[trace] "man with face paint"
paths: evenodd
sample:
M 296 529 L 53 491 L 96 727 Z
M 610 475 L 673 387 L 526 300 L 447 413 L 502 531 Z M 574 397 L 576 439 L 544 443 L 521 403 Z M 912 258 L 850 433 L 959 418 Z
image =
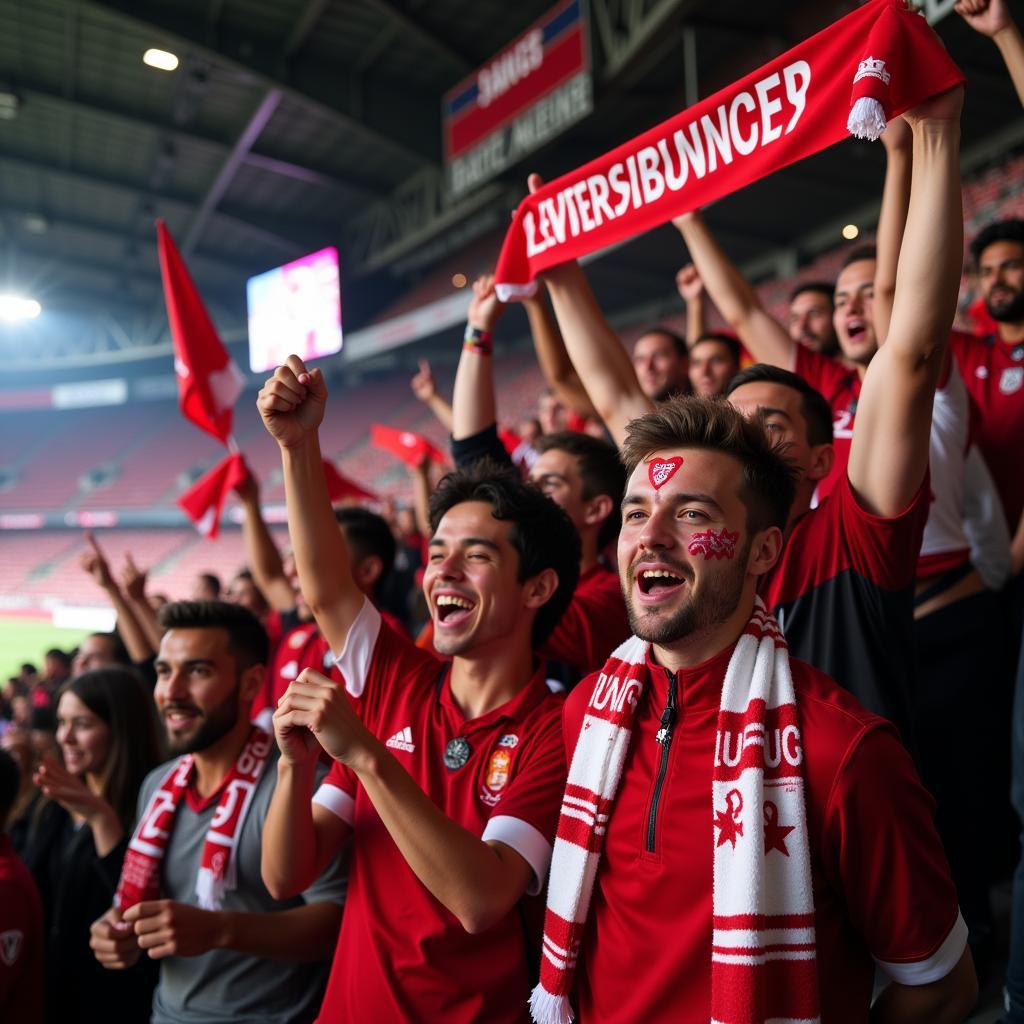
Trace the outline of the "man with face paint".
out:
M 959 151 L 959 110 L 951 96 L 904 116 L 911 123 L 914 169 L 910 207 L 899 262 L 899 292 L 894 298 L 888 340 L 865 368 L 847 466 L 831 496 L 811 511 L 812 497 L 836 464 L 833 430 L 834 407 L 802 377 L 776 366 L 757 365 L 744 370 L 729 384 L 728 401 L 749 417 L 758 417 L 772 436 L 789 444 L 789 454 L 800 470 L 787 528 L 787 545 L 777 565 L 761 583 L 760 593 L 781 624 L 793 653 L 830 675 L 870 709 L 893 720 L 909 738 L 909 707 L 913 676 L 912 612 L 914 575 L 929 503 L 928 470 L 932 403 L 950 333 L 959 281 L 963 229 L 956 155 Z M 622 444 L 629 420 L 653 408 L 629 371 L 628 357 L 606 322 L 577 264 L 563 264 L 544 274 L 565 342 L 576 369 L 615 440 Z M 856 262 L 846 277 L 854 306 L 863 312 L 870 292 Z M 706 273 L 702 275 L 713 298 L 715 291 Z
M 637 701 L 620 781 L 610 808 L 576 972 L 575 1002 L 581 1022 L 705 1024 L 709 1017 L 712 965 L 712 862 L 715 848 L 755 829 L 736 800 L 713 808 L 710 799 L 716 747 L 723 682 L 737 642 L 750 620 L 758 588 L 778 563 L 794 497 L 796 470 L 757 426 L 726 403 L 686 397 L 631 422 L 623 450 L 628 477 L 618 549 L 621 582 L 634 634 L 647 643 L 645 682 Z M 871 1012 L 873 1021 L 959 1022 L 973 1003 L 976 984 L 956 895 L 932 821 L 933 806 L 892 726 L 866 711 L 822 673 L 791 657 L 801 748 L 789 752 L 802 766 L 815 915 L 809 942 L 815 946 L 821 1020 L 852 1023 L 867 1020 L 876 965 L 892 982 Z M 599 707 L 605 675 L 596 673 L 583 681 L 567 700 L 564 724 L 567 757 L 572 760 L 593 708 Z M 795 853 L 794 820 L 765 818 L 764 857 L 781 859 Z

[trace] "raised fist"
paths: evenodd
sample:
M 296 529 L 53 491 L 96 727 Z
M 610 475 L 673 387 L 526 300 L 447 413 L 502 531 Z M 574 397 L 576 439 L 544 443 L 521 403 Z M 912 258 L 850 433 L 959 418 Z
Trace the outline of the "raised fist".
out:
M 283 449 L 300 445 L 316 432 L 323 418 L 327 392 L 321 369 L 308 370 L 300 358 L 293 354 L 288 357 L 284 365 L 280 366 L 259 392 L 257 406 L 268 431 Z

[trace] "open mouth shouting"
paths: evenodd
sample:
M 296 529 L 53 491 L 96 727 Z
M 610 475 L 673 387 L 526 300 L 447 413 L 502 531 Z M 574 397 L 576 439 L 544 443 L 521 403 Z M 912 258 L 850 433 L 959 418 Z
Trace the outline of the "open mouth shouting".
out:
M 449 590 L 434 593 L 435 619 L 436 627 L 442 629 L 455 629 L 466 623 L 471 617 L 476 606 L 475 602 L 461 594 Z
M 659 563 L 642 563 L 633 571 L 637 603 L 645 605 L 657 605 L 674 596 L 689 582 L 688 575 L 684 570 Z
M 846 321 L 846 328 L 848 336 L 852 341 L 861 340 L 866 333 L 868 328 L 868 322 L 862 318 L 852 318 Z

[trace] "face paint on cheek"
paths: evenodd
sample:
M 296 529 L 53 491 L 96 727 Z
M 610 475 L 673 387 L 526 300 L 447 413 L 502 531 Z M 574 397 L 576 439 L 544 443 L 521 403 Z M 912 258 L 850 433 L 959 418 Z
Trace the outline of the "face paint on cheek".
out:
M 649 480 L 656 491 L 667 483 L 683 464 L 683 458 L 678 456 L 667 459 L 654 459 L 648 465 Z
M 736 544 L 739 536 L 738 531 L 730 533 L 726 528 L 717 531 L 711 530 L 699 532 L 692 535 L 687 551 L 692 555 L 702 555 L 706 560 L 717 559 L 734 559 L 736 551 Z

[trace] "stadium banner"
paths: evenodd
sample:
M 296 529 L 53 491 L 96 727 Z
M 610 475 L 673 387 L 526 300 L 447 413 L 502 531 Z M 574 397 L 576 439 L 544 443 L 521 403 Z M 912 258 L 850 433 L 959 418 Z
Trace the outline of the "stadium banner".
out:
M 543 16 L 492 59 L 445 94 L 442 101 L 443 144 L 449 191 L 453 198 L 461 197 L 545 144 L 594 110 L 586 12 L 582 0 L 565 0 Z
M 518 206 L 502 248 L 495 274 L 498 296 L 504 301 L 534 293 L 536 276 L 546 269 L 637 236 L 674 218 L 739 190 L 776 171 L 850 137 L 877 139 L 890 119 L 965 80 L 925 20 L 900 0 L 872 0 L 716 94 L 532 193 Z
M 57 409 L 64 409 L 94 407 L 124 404 L 128 399 L 128 386 L 126 380 L 119 378 L 60 384 L 53 386 L 51 396 L 52 406 Z

